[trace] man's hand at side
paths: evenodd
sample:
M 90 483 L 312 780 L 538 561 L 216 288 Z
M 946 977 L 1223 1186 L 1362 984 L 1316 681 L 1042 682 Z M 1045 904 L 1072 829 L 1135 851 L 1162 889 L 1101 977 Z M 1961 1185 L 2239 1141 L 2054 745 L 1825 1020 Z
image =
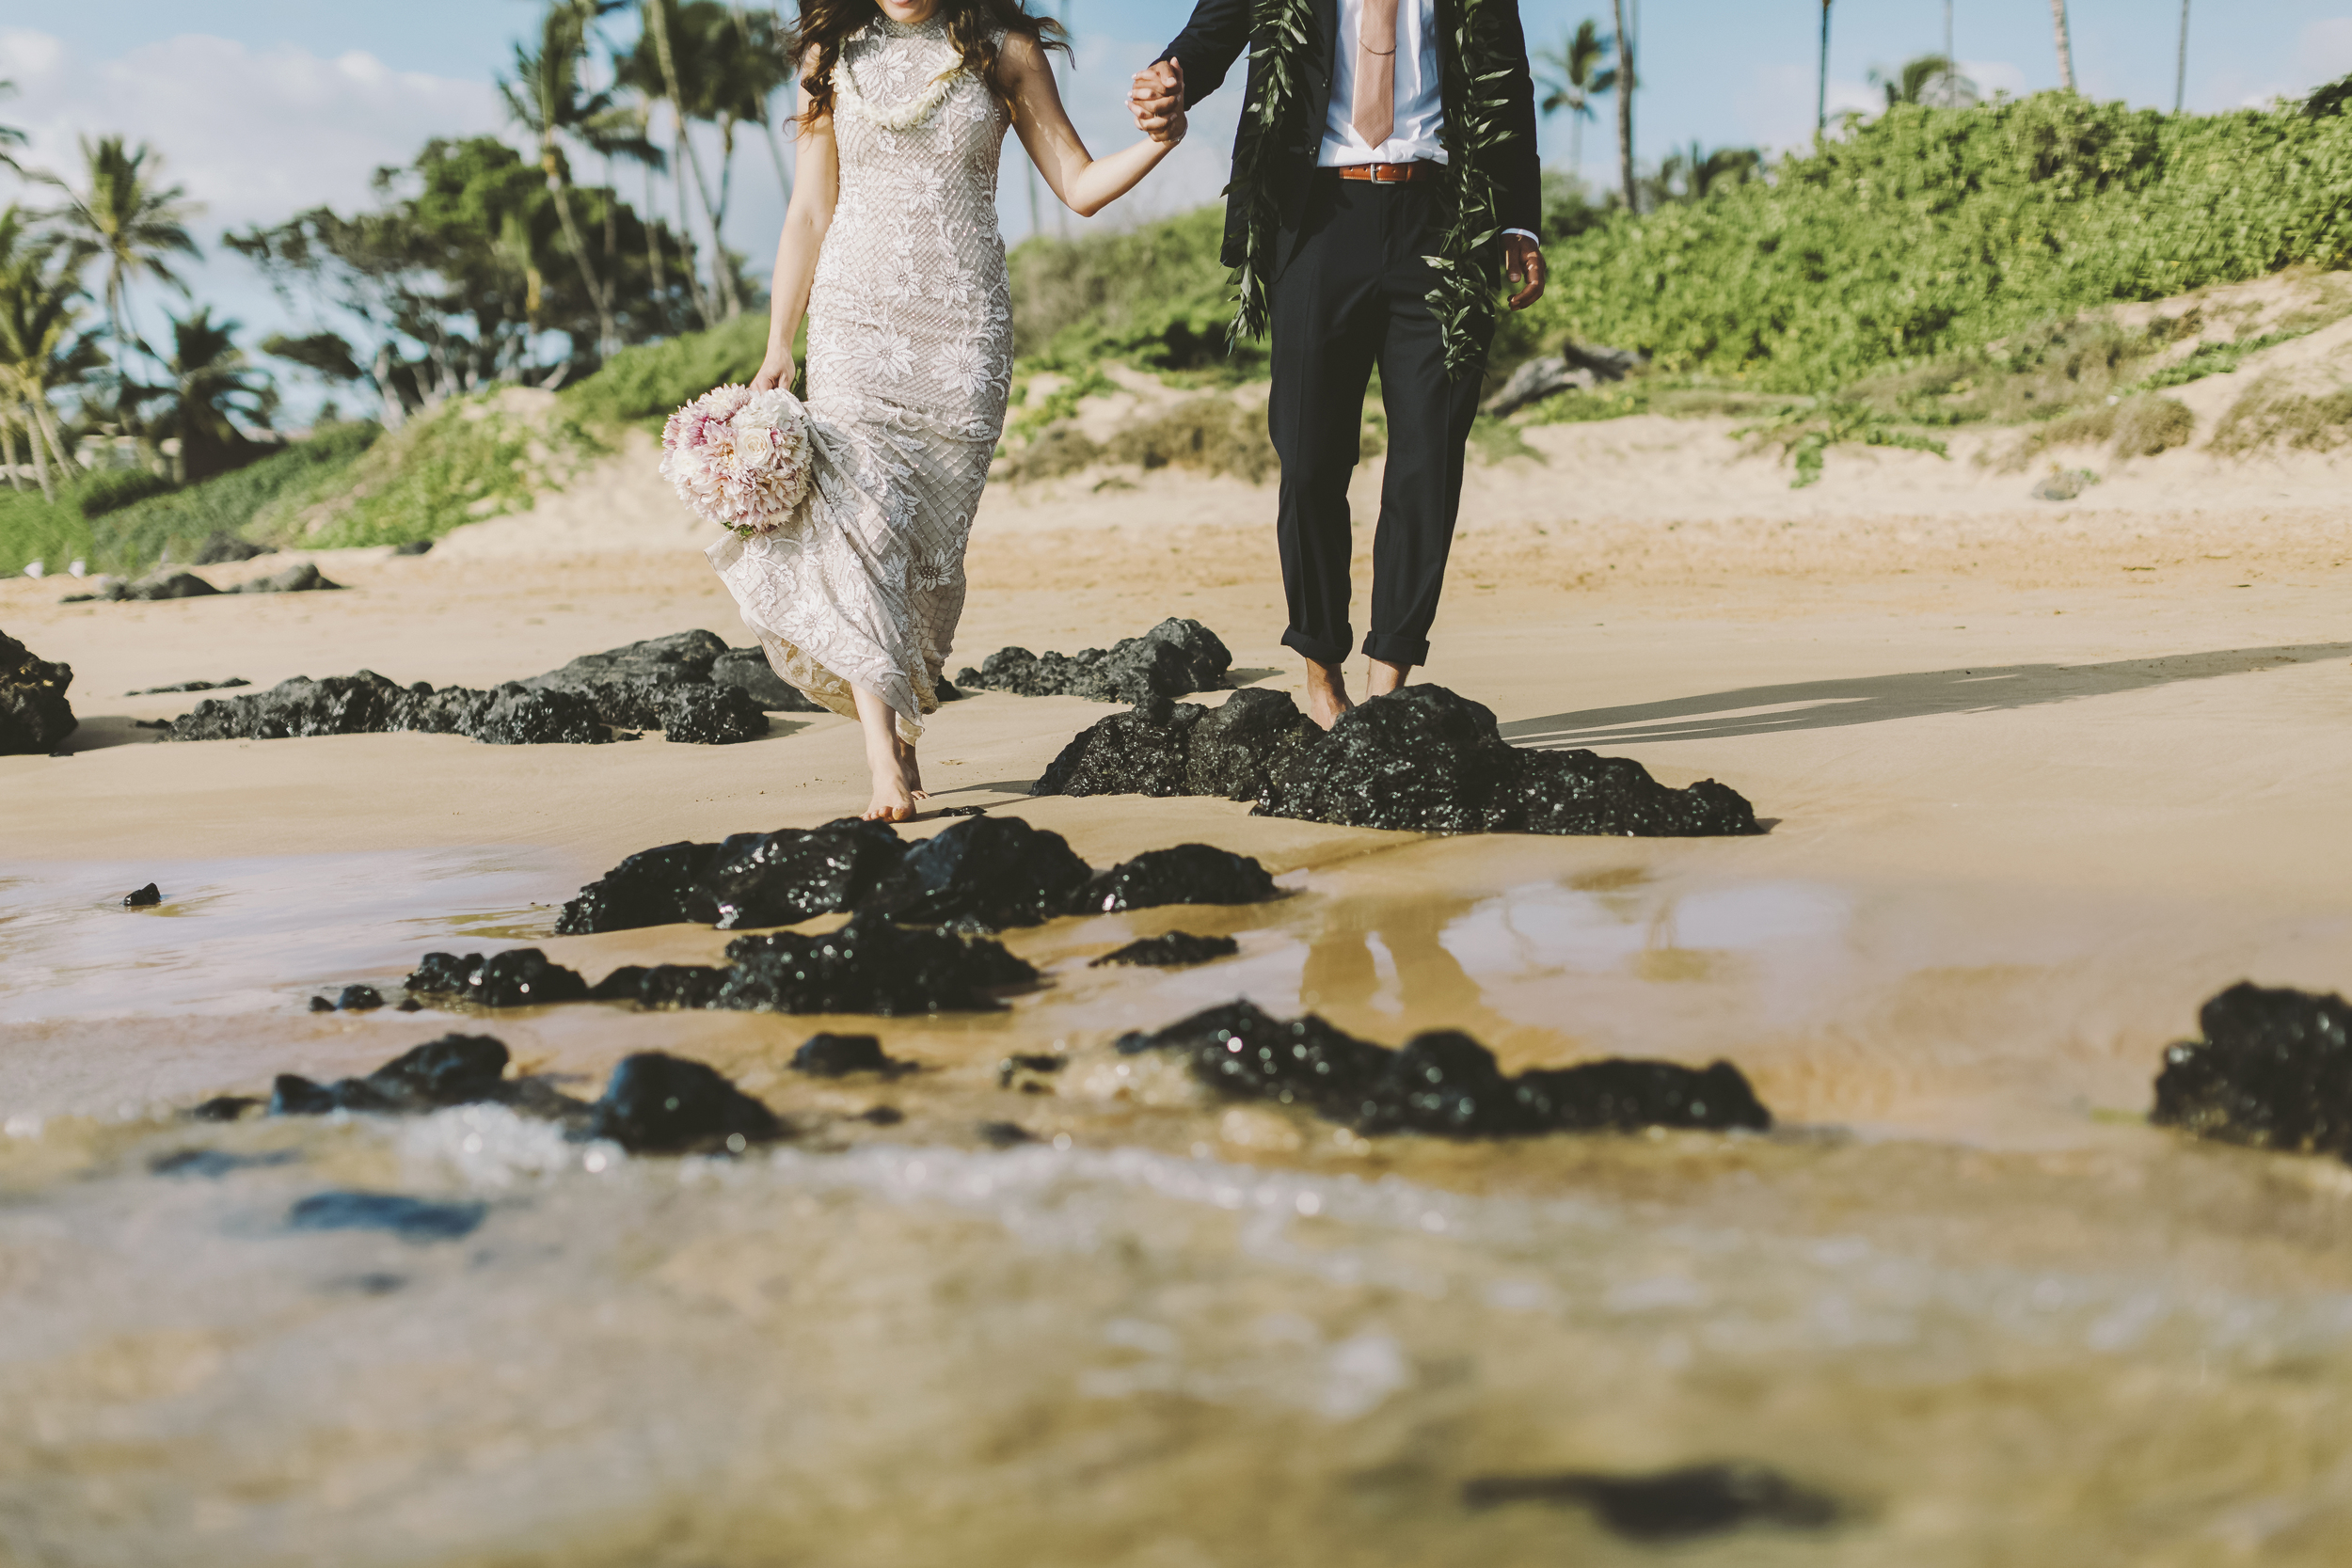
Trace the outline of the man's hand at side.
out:
M 1518 291 L 1509 297 L 1508 305 L 1514 310 L 1523 309 L 1536 301 L 1544 292 L 1547 269 L 1542 250 L 1536 242 L 1520 233 L 1508 233 L 1503 236 L 1505 269 L 1507 279 Z

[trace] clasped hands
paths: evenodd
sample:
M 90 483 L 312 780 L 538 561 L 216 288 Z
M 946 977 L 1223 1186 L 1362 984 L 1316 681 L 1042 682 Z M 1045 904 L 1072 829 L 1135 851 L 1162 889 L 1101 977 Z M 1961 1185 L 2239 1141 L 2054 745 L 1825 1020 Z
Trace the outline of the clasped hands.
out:
M 1137 128 L 1156 142 L 1181 141 L 1185 130 L 1182 65 L 1171 57 L 1158 62 L 1133 76 L 1128 103 Z M 1541 246 L 1522 234 L 1503 235 L 1504 273 L 1516 291 L 1507 302 L 1512 309 L 1521 309 L 1534 303 L 1543 293 L 1547 271 Z

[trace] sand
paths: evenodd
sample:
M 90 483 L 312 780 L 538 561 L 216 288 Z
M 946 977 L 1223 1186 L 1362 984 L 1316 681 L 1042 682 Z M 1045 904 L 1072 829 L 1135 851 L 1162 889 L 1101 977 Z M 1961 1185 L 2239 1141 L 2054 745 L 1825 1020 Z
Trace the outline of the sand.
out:
M 1002 1015 L 884 1023 L 887 1048 L 932 1069 L 896 1085 L 810 1084 L 783 1064 L 818 1021 L 559 1009 L 480 1019 L 310 1014 L 308 995 L 355 979 L 388 986 L 426 948 L 535 944 L 595 977 L 616 962 L 711 959 L 725 937 L 690 927 L 554 940 L 551 907 L 624 854 L 660 842 L 822 822 L 864 802 L 857 731 L 834 716 L 791 716 L 749 745 L 497 748 L 430 736 L 157 746 L 137 727 L 201 699 L 118 695 L 170 680 L 350 673 L 483 687 L 692 625 L 749 641 L 639 451 L 532 514 L 470 527 L 424 558 L 322 554 L 345 594 L 61 608 L 56 581 L 0 584 L 0 628 L 75 669 L 72 756 L 0 758 L 0 1404 L 26 1411 L 0 1445 L 0 1560 L 241 1561 L 843 1561 L 1134 1562 L 1646 1560 L 1571 1510 L 1462 1511 L 1455 1491 L 1474 1472 L 1765 1458 L 1851 1503 L 1837 1530 L 1736 1540 L 1704 1561 L 2328 1562 L 2345 1525 L 2352 1445 L 2327 1413 L 2352 1388 L 2352 1182 L 2337 1165 L 2195 1146 L 2142 1123 L 2161 1051 L 2233 980 L 2340 989 L 2352 975 L 2344 780 L 2352 775 L 2352 673 L 2342 473 L 2324 454 L 2233 463 L 2193 450 L 2124 466 L 2074 503 L 2047 503 L 1959 440 L 1951 457 L 1840 448 L 1810 489 L 1719 422 L 1639 420 L 1531 431 L 1536 454 L 1475 469 L 1429 678 L 1486 702 L 1522 743 L 1583 744 L 1747 794 L 1772 831 L 1742 841 L 1437 840 L 1259 819 L 1228 801 L 1022 799 L 1094 704 L 987 694 L 942 711 L 923 749 L 939 803 L 1016 811 L 1099 863 L 1190 839 L 1260 856 L 1294 895 L 1263 908 L 1071 920 L 1008 937 L 1052 982 Z M 1555 1139 L 1510 1149 L 1352 1140 L 1305 1117 L 1207 1104 L 1179 1079 L 1120 1079 L 1109 1038 L 1240 993 L 1395 1044 L 1420 1027 L 1467 1027 L 1517 1069 L 1618 1053 L 1740 1064 L 1788 1130 L 1771 1138 Z M 1190 614 L 1228 639 L 1242 680 L 1290 688 L 1265 488 L 1158 473 L 993 492 L 982 510 L 959 663 L 1009 643 L 1073 651 Z M 207 1095 L 358 1069 L 449 1026 L 485 1029 L 583 1093 L 631 1049 L 706 1057 L 809 1129 L 806 1150 L 695 1177 L 644 1160 L 602 1179 L 506 1120 L 184 1132 L 158 1117 Z M 479 1248 L 278 1235 L 272 1207 L 326 1182 L 491 1201 Z M 1088 971 L 1084 960 L 1140 934 L 1233 930 L 1242 956 L 1194 973 Z M 205 1184 L 145 1176 L 153 1150 L 203 1142 L 300 1158 Z M 997 1086 L 1008 1052 L 1068 1051 L 1073 1066 L 1034 1096 Z M 974 1130 L 1013 1118 L 1041 1141 L 996 1155 Z M 149 879 L 171 900 L 149 916 L 108 906 Z M 880 1099 L 908 1117 L 891 1128 L 846 1119 Z

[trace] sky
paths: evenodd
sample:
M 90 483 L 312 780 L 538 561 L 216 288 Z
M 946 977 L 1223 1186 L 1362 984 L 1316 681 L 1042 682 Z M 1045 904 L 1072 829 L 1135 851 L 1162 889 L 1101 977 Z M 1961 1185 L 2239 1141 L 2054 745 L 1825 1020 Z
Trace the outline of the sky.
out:
M 366 203 L 374 168 L 407 161 L 429 136 L 500 132 L 495 80 L 538 11 L 533 0 L 83 0 L 66 8 L 0 0 L 0 78 L 16 86 L 0 103 L 0 121 L 29 133 L 28 165 L 69 168 L 77 136 L 110 132 L 151 142 L 204 211 L 197 229 L 208 256 L 187 273 L 194 293 L 261 333 L 296 323 L 239 258 L 220 251 L 218 234 L 324 202 L 346 211 Z M 1693 142 L 1789 148 L 1812 135 L 1821 10 L 1816 0 L 1630 0 L 1639 18 L 1643 84 L 1636 99 L 1636 150 L 1645 160 Z M 2352 0 L 2193 0 L 2185 103 L 2205 112 L 2264 102 L 2352 72 Z M 1184 7 L 1139 0 L 1029 0 L 1069 17 L 1077 47 L 1063 87 L 1081 135 L 1100 153 L 1134 135 L 1120 103 L 1128 78 L 1182 27 Z M 2172 103 L 2180 11 L 2172 0 L 2069 0 L 2078 85 L 2090 96 L 2169 109 Z M 1829 97 L 1832 114 L 1883 103 L 1868 75 L 1943 46 L 1946 0 L 1838 0 L 1832 6 Z M 1987 91 L 2029 92 L 2058 85 L 2047 0 L 1952 0 L 1954 46 L 1964 71 Z M 1091 221 L 1060 214 L 1045 193 L 1044 227 L 1072 233 L 1158 216 L 1215 198 L 1224 182 L 1240 77 L 1196 110 L 1187 143 L 1134 194 Z M 766 271 L 785 198 L 767 153 L 754 142 L 739 150 L 739 193 L 726 239 Z M 1532 45 L 1556 44 L 1582 17 L 1609 18 L 1601 0 L 1519 0 Z M 1029 178 L 1017 141 L 1009 138 L 999 207 L 1009 240 L 1030 232 Z M 1608 182 L 1615 156 L 1613 105 L 1603 101 L 1581 137 L 1586 176 Z M 1572 131 L 1565 114 L 1541 129 L 1546 164 L 1568 164 Z M 44 199 L 0 169 L 0 201 Z M 135 309 L 180 308 L 151 290 Z

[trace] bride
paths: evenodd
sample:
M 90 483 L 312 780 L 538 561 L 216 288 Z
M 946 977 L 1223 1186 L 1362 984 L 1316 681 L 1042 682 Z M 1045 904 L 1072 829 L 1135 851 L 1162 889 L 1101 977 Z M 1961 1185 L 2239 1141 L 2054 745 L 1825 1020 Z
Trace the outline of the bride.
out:
M 1057 198 L 1088 216 L 1134 187 L 1181 139 L 1182 124 L 1110 157 L 1092 159 L 1067 118 L 1045 54 L 1061 45 L 1057 23 L 1026 14 L 1021 0 L 802 0 L 803 95 L 797 175 L 773 272 L 771 337 L 755 390 L 791 385 L 795 333 L 807 316 L 807 411 L 815 463 L 807 501 L 774 533 L 723 541 L 707 552 L 778 673 L 831 710 L 861 720 L 874 787 L 867 819 L 907 820 L 924 797 L 914 749 L 922 716 L 931 711 L 964 600 L 964 545 L 1006 414 L 1012 368 L 1009 293 L 994 204 L 1003 133 L 1010 125 Z

